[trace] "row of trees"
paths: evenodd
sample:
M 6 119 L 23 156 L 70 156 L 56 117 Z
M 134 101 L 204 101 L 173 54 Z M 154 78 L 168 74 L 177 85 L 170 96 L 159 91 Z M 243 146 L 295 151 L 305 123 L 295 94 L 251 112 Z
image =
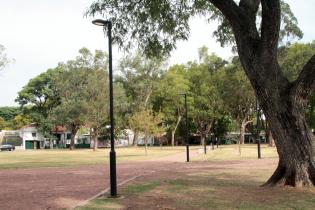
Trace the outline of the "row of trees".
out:
M 185 113 L 184 100 L 181 93 L 186 93 L 188 103 L 189 131 L 200 136 L 201 143 L 205 144 L 205 137 L 211 133 L 220 138 L 228 131 L 232 129 L 240 131 L 239 143 L 244 143 L 244 134 L 247 128 L 253 128 L 255 121 L 255 95 L 237 57 L 227 61 L 214 54 L 209 55 L 207 47 L 201 47 L 199 51 L 199 60 L 180 65 L 174 65 L 168 68 L 162 59 L 147 59 L 140 53 L 122 58 L 118 66 L 114 84 L 116 133 L 120 133 L 130 127 L 135 133 L 132 145 L 137 145 L 139 135 L 144 135 L 145 143 L 151 136 L 160 137 L 166 133 L 171 145 L 176 145 L 176 138 L 180 142 L 183 131 L 181 123 Z M 83 125 L 90 128 L 95 143 L 99 136 L 106 134 L 108 122 L 108 94 L 107 55 L 101 51 L 97 51 L 93 54 L 87 48 L 82 48 L 76 58 L 65 63 L 60 63 L 55 69 L 50 69 L 31 80 L 19 93 L 16 101 L 23 107 L 22 111 L 17 108 L 0 107 L 0 125 L 2 129 L 10 127 L 16 129 L 30 122 L 36 122 L 40 130 L 46 137 L 50 137 L 51 132 L 56 125 L 64 125 L 72 132 L 71 149 L 74 145 L 74 136 Z M 280 61 L 285 60 L 281 65 L 288 77 L 294 79 L 298 73 L 300 66 L 315 50 L 315 42 L 308 44 L 297 44 L 281 48 Z M 314 104 L 310 103 L 307 109 L 309 125 L 314 126 Z M 293 64 L 295 65 L 295 69 L 287 68 Z M 97 143 L 93 147 L 97 149 Z
M 315 55 L 313 54 L 299 70 L 299 74 L 295 80 L 291 81 L 286 77 L 278 59 L 279 53 L 279 44 L 283 45 L 284 37 L 302 37 L 303 34 L 297 25 L 297 20 L 291 11 L 289 5 L 281 0 L 241 0 L 237 1 L 231 0 L 201 0 L 193 1 L 189 0 L 143 1 L 124 1 L 120 0 L 114 1 L 99 0 L 92 3 L 86 13 L 90 16 L 100 15 L 105 16 L 113 22 L 114 39 L 117 44 L 127 49 L 135 43 L 149 56 L 158 56 L 169 55 L 172 49 L 176 48 L 177 40 L 187 40 L 190 32 L 189 21 L 191 17 L 201 16 L 210 21 L 217 21 L 218 26 L 214 33 L 214 37 L 223 45 L 232 45 L 234 50 L 237 51 L 243 68 L 269 124 L 272 135 L 275 137 L 279 160 L 277 169 L 265 185 L 271 186 L 282 184 L 299 187 L 315 185 L 315 138 L 307 122 L 306 113 L 306 108 L 310 102 L 315 88 Z

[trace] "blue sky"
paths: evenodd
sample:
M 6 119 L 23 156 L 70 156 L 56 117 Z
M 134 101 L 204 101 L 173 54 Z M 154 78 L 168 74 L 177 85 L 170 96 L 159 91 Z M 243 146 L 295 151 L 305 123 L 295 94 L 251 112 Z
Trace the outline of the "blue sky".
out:
M 3 72 L 0 72 L 0 106 L 9 106 L 16 105 L 14 100 L 17 96 L 17 92 L 32 78 L 45 71 L 49 68 L 57 67 L 58 62 L 65 61 L 74 58 L 81 47 L 87 47 L 92 50 L 97 49 L 107 50 L 107 46 L 101 29 L 91 24 L 92 19 L 83 17 L 84 10 L 94 1 L 92 0 L 0 0 L 0 24 L 1 28 L 0 39 L 0 43 L 7 48 L 6 52 L 10 58 L 14 58 L 15 62 L 10 64 Z M 202 19 L 195 19 L 191 21 L 191 37 L 188 41 L 178 43 L 177 50 L 173 52 L 170 63 L 184 63 L 190 60 L 197 59 L 197 49 L 203 45 L 207 45 L 210 52 L 214 52 L 223 57 L 227 58 L 231 56 L 230 49 L 224 49 L 219 46 L 212 37 L 212 31 L 216 28 L 215 24 L 208 25 Z M 315 15 L 315 0 L 306 0 L 300 1 L 288 0 L 291 8 L 298 19 L 300 27 L 304 33 L 304 37 L 302 41 L 307 42 L 315 39 L 315 29 L 314 25 Z M 122 54 L 114 46 L 114 63 L 117 63 Z

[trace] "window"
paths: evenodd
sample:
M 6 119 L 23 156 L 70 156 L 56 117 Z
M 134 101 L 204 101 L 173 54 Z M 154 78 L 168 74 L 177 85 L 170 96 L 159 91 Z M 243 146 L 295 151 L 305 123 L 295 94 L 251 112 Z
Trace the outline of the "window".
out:
M 66 139 L 71 139 L 71 133 L 68 133 Z
M 32 133 L 32 137 L 36 137 L 36 133 Z

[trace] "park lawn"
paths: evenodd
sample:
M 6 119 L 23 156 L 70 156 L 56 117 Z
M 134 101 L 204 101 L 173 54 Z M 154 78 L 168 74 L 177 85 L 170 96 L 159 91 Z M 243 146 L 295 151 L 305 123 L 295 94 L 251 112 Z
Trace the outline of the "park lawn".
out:
M 221 210 L 232 209 L 255 210 L 281 210 L 306 209 L 313 210 L 315 207 L 315 189 L 295 189 L 291 187 L 276 187 L 270 188 L 260 187 L 270 176 L 275 169 L 277 162 L 277 158 L 271 158 L 276 156 L 274 149 L 264 146 L 263 150 L 266 157 L 260 160 L 254 158 L 257 155 L 255 146 L 243 146 L 245 151 L 250 152 L 244 157 L 240 157 L 234 160 L 234 153 L 228 157 L 235 145 L 231 146 L 225 146 L 208 153 L 204 159 L 209 159 L 206 161 L 195 161 L 201 157 L 193 158 L 193 161 L 179 170 L 173 170 L 172 173 L 166 172 L 161 172 L 144 177 L 140 177 L 125 185 L 119 187 L 118 192 L 122 196 L 116 199 L 109 198 L 105 195 L 89 202 L 86 206 L 76 208 L 79 210 L 102 209 L 126 209 L 130 210 L 145 209 L 168 209 L 193 210 L 216 209 Z M 216 161 L 209 161 L 212 159 Z
M 234 160 L 251 159 L 255 159 L 258 157 L 257 146 L 256 144 L 246 144 L 242 145 L 234 144 L 232 145 L 227 145 L 221 146 L 221 144 L 218 148 L 215 146 L 213 151 L 211 146 L 207 146 L 207 153 L 208 154 L 195 157 L 193 160 L 202 161 L 212 160 L 210 161 L 218 160 Z M 261 144 L 261 157 L 264 158 L 278 158 L 278 153 L 277 155 L 276 147 L 270 147 L 266 144 Z M 204 153 L 204 149 L 200 149 L 200 153 Z M 241 147 L 241 154 L 239 151 L 239 147 Z
M 66 149 L 62 150 L 40 150 L 22 151 L 4 152 L 0 152 L 0 169 L 21 168 L 49 167 L 56 167 L 77 166 L 82 165 L 105 164 L 109 164 L 109 153 L 110 149 L 100 149 L 94 152 L 92 149 L 76 149 L 72 151 Z M 173 148 L 169 147 L 148 147 L 148 154 L 146 157 L 145 152 L 143 147 L 129 147 L 121 148 L 117 147 L 116 152 L 117 162 L 136 161 L 152 159 L 172 155 L 183 152 L 186 149 L 183 147 L 177 147 Z

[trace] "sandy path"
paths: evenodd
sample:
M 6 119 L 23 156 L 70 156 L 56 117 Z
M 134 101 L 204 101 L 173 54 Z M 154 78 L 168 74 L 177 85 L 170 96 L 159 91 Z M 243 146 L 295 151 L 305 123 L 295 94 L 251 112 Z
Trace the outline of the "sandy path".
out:
M 0 170 L 0 209 L 30 209 L 34 210 L 39 209 L 59 209 L 70 208 L 83 201 L 95 195 L 109 187 L 109 165 L 95 165 L 93 166 L 67 167 L 57 168 L 43 168 L 21 169 L 14 169 Z M 160 158 L 153 161 L 148 161 L 121 163 L 117 164 L 117 182 L 120 183 L 132 177 L 152 172 L 152 171 L 178 167 L 186 161 L 185 153 L 180 153 L 174 155 Z M 190 156 L 193 157 L 199 154 L 197 150 L 191 150 Z

